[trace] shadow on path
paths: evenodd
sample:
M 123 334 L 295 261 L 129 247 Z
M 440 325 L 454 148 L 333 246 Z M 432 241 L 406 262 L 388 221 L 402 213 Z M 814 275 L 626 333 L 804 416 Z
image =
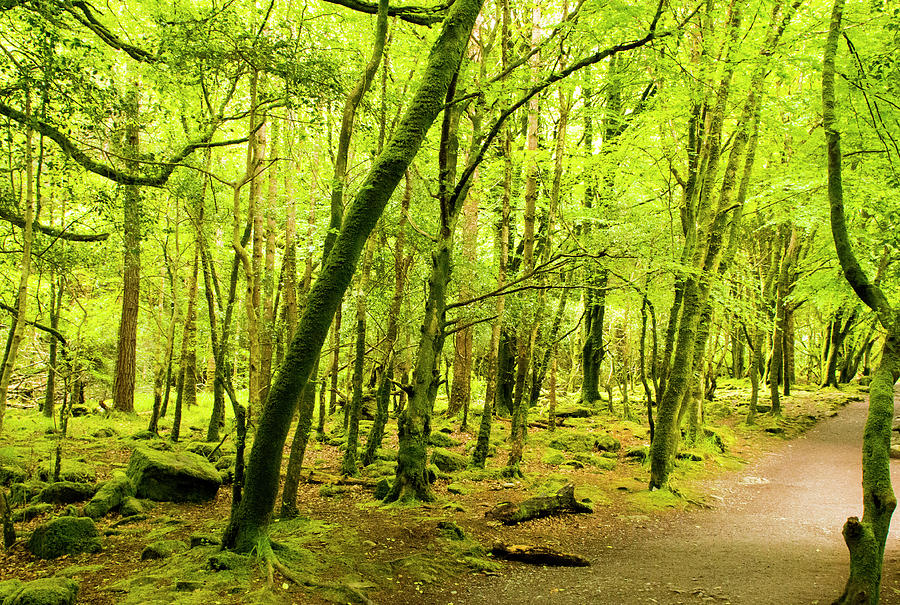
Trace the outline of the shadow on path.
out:
M 861 468 L 861 441 L 868 403 L 856 401 L 840 411 L 837 417 L 824 421 L 802 437 L 782 445 L 742 471 L 708 484 L 715 508 L 671 515 L 666 522 L 624 532 L 619 538 L 600 538 L 590 554 L 592 567 L 577 569 L 510 567 L 501 576 L 476 579 L 436 603 L 505 605 L 509 604 L 679 604 L 712 603 L 743 605 L 770 605 L 829 604 L 841 593 L 849 568 L 848 554 L 840 531 L 847 516 L 862 514 Z M 896 520 L 889 535 L 881 603 L 900 604 L 900 529 Z M 892 462 L 894 489 L 900 489 L 900 461 Z

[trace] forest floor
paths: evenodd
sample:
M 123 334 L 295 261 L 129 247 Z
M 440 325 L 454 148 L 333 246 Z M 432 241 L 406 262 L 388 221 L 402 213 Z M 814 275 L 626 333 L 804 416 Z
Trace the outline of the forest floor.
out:
M 861 440 L 868 402 L 852 402 L 835 417 L 822 422 L 801 437 L 780 444 L 743 469 L 701 484 L 712 507 L 680 511 L 671 510 L 643 519 L 614 517 L 612 523 L 590 529 L 574 526 L 564 546 L 591 559 L 590 568 L 538 568 L 521 565 L 509 566 L 499 577 L 474 579 L 457 588 L 452 598 L 435 593 L 420 601 L 431 603 L 488 603 L 495 605 L 519 603 L 578 604 L 714 603 L 751 605 L 828 604 L 842 592 L 849 568 L 847 551 L 840 532 L 844 521 L 851 513 L 861 515 Z M 900 531 L 894 523 L 887 542 L 881 603 L 900 604 Z M 900 460 L 892 461 L 892 480 L 896 486 L 900 477 Z
M 761 415 L 753 428 L 742 424 L 748 393 L 741 384 L 721 386 L 716 402 L 707 405 L 707 420 L 729 447 L 721 453 L 708 438 L 692 448 L 697 460 L 679 460 L 674 481 L 678 493 L 646 491 L 648 468 L 623 454 L 648 442 L 645 424 L 622 420 L 603 405 L 592 418 L 572 419 L 554 433 L 531 428 L 523 479 L 511 482 L 501 477 L 508 423 L 496 422 L 493 440 L 498 449 L 485 471 L 464 470 L 440 475 L 434 487 L 439 501 L 421 506 L 383 505 L 373 498 L 371 487 L 302 483 L 298 503 L 302 517 L 273 523 L 271 537 L 287 548 L 278 554 L 284 564 L 308 578 L 315 587 L 299 586 L 251 560 L 232 571 L 212 572 L 205 564 L 217 547 L 198 547 L 161 561 L 141 561 L 141 550 L 155 540 L 221 533 L 230 505 L 230 489 L 223 487 L 214 501 L 203 505 L 156 503 L 144 518 L 127 524 L 114 513 L 97 522 L 104 539 L 104 552 L 43 561 L 30 556 L 22 539 L 0 557 L 0 579 L 66 575 L 80 582 L 79 603 L 203 603 L 317 603 L 352 602 L 428 604 L 579 603 L 617 604 L 646 603 L 724 603 L 745 604 L 828 603 L 841 592 L 848 565 L 840 530 L 846 516 L 861 513 L 860 440 L 866 407 L 854 390 L 798 390 L 786 400 L 783 420 Z M 94 416 L 72 419 L 65 455 L 94 465 L 101 480 L 126 464 L 146 417 Z M 552 494 L 567 482 L 576 484 L 576 497 L 592 500 L 595 513 L 544 518 L 508 527 L 484 517 L 499 502 Z M 28 450 L 35 469 L 49 458 L 55 440 L 44 434 L 50 424 L 34 410 L 12 410 L 0 446 Z M 586 557 L 593 564 L 586 568 L 543 568 L 496 561 L 486 552 L 495 541 L 552 547 Z M 894 533 L 889 538 L 882 603 L 900 603 L 900 546 Z M 557 440 L 584 435 L 613 435 L 623 446 L 617 453 L 574 453 Z M 337 443 L 310 443 L 306 462 L 322 476 L 335 475 L 342 455 Z M 458 420 L 436 419 L 435 425 L 458 444 L 447 448 L 467 455 L 475 435 L 458 431 Z M 187 415 L 188 435 L 199 439 L 203 405 Z M 382 477 L 390 464 L 386 460 L 364 471 L 364 477 Z M 22 538 L 47 516 L 16 526 Z M 448 520 L 463 530 L 464 539 L 438 527 Z M 113 428 L 114 437 L 93 437 L 99 427 Z M 389 437 L 384 447 L 396 448 L 396 437 Z

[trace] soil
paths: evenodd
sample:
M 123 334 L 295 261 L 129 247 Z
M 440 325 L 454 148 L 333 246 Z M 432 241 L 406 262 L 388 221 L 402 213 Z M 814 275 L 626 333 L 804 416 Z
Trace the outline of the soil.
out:
M 847 515 L 861 515 L 861 438 L 867 410 L 866 402 L 854 402 L 795 441 L 783 443 L 752 465 L 706 484 L 715 504 L 710 510 L 670 511 L 655 518 L 623 520 L 585 532 L 576 526 L 565 543 L 572 551 L 592 559 L 590 568 L 538 568 L 514 564 L 498 576 L 473 579 L 442 594 L 430 594 L 419 603 L 512 604 L 530 603 L 567 604 L 660 604 L 727 603 L 746 605 L 823 604 L 832 602 L 841 592 L 849 570 L 848 555 L 840 532 Z M 900 531 L 894 523 L 887 542 L 881 603 L 900 604 Z M 900 477 L 900 461 L 892 461 L 892 478 L 895 485 Z
M 522 603 L 673 604 L 703 603 L 766 604 L 830 603 L 841 591 L 849 563 L 840 532 L 845 517 L 861 513 L 860 442 L 866 407 L 864 401 L 843 406 L 855 394 L 835 391 L 799 391 L 786 400 L 788 415 L 783 421 L 762 414 L 757 428 L 749 429 L 740 424 L 746 409 L 746 390 L 723 390 L 709 411 L 712 424 L 728 426 L 734 439 L 725 455 L 706 450 L 701 461 L 678 461 L 676 484 L 679 494 L 646 491 L 648 468 L 623 456 L 626 449 L 646 443 L 646 427 L 605 411 L 592 418 L 572 422 L 582 431 L 612 434 L 623 443 L 612 470 L 564 468 L 542 460 L 549 434 L 539 429 L 532 430 L 523 480 L 509 481 L 496 474 L 505 461 L 504 437 L 509 425 L 499 418 L 494 429 L 499 449 L 487 474 L 477 478 L 467 471 L 436 481 L 437 503 L 415 506 L 380 506 L 369 487 L 301 483 L 298 497 L 301 519 L 272 525 L 272 538 L 292 549 L 282 562 L 317 585 L 300 587 L 276 570 L 270 579 L 264 566 L 253 563 L 239 573 L 209 572 L 203 566 L 216 547 L 200 547 L 163 561 L 140 561 L 142 547 L 160 538 L 187 540 L 193 533 L 219 534 L 230 509 L 230 489 L 222 488 L 214 501 L 202 505 L 156 504 L 143 520 L 115 527 L 121 519 L 115 512 L 97 523 L 104 536 L 104 552 L 43 561 L 31 557 L 22 540 L 0 556 L 0 577 L 26 580 L 57 574 L 72 576 L 80 582 L 79 603 L 115 604 L 214 603 L 347 603 L 364 593 L 371 603 L 437 604 Z M 93 418 L 72 420 L 66 455 L 93 463 L 101 480 L 126 464 L 133 444 L 130 438 L 96 439 L 90 436 L 98 424 L 117 426 L 120 435 L 132 434 L 143 420 Z M 551 493 L 566 483 L 576 484 L 576 498 L 592 498 L 596 512 L 547 518 L 507 527 L 484 517 L 496 504 Z M 588 558 L 593 566 L 579 569 L 543 568 L 495 561 L 484 552 L 495 541 L 551 547 Z M 900 603 L 900 545 L 894 532 L 888 542 L 882 603 Z M 337 475 L 341 456 L 339 448 L 314 441 L 306 457 L 317 473 Z M 19 447 L 44 443 L 40 416 L 23 416 L 21 431 L 0 440 Z M 438 524 L 450 520 L 464 531 L 466 540 L 449 539 Z M 455 451 L 462 454 L 475 435 L 454 430 Z M 47 517 L 16 525 L 22 538 Z M 836 409 L 838 413 L 801 436 L 787 441 Z M 178 581 L 196 582 L 201 588 L 179 593 Z M 396 448 L 396 432 L 389 429 L 385 447 Z M 190 426 L 196 440 L 203 432 Z M 35 450 L 35 461 L 48 454 Z

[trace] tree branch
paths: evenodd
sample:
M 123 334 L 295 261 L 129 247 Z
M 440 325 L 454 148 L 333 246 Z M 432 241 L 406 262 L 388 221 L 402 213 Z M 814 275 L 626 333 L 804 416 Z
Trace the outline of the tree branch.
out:
M 3 103 L 0 103 L 0 114 L 20 123 L 29 125 L 36 131 L 57 143 L 61 150 L 73 160 L 87 170 L 123 185 L 162 187 L 178 165 L 197 149 L 219 144 L 210 142 L 217 125 L 211 126 L 198 140 L 188 143 L 160 168 L 155 175 L 134 175 L 90 158 L 84 151 L 78 148 L 72 140 L 52 125 L 33 117 L 29 119 L 25 114 Z
M 60 229 L 35 222 L 32 226 L 43 233 L 59 239 L 76 242 L 90 242 L 103 241 L 109 238 L 109 233 L 84 234 L 67 232 L 67 228 Z M 25 224 L 23 217 L 10 210 L 0 205 L 0 219 L 4 220 L 20 228 L 24 228 Z
M 392 6 L 388 8 L 388 15 L 397 17 L 412 24 L 430 26 L 443 21 L 449 8 L 453 4 L 453 0 L 432 7 L 410 6 Z M 368 2 L 364 0 L 323 0 L 326 2 L 346 7 L 361 12 L 373 15 L 377 13 L 377 2 Z

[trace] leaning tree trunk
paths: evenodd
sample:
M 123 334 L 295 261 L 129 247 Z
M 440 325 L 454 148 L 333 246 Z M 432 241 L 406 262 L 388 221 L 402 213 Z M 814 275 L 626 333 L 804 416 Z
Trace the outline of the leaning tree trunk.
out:
M 334 246 L 310 291 L 307 305 L 259 419 L 257 434 L 249 457 L 244 495 L 231 517 L 223 537 L 223 545 L 243 551 L 249 551 L 256 547 L 270 521 L 279 485 L 283 447 L 298 396 L 308 379 L 325 339 L 334 314 L 350 282 L 363 246 L 393 192 L 421 145 L 430 126 L 444 105 L 447 91 L 460 63 L 483 0 L 457 0 L 452 6 L 429 56 L 427 66 L 419 88 L 383 152 L 378 156 L 350 206 Z

